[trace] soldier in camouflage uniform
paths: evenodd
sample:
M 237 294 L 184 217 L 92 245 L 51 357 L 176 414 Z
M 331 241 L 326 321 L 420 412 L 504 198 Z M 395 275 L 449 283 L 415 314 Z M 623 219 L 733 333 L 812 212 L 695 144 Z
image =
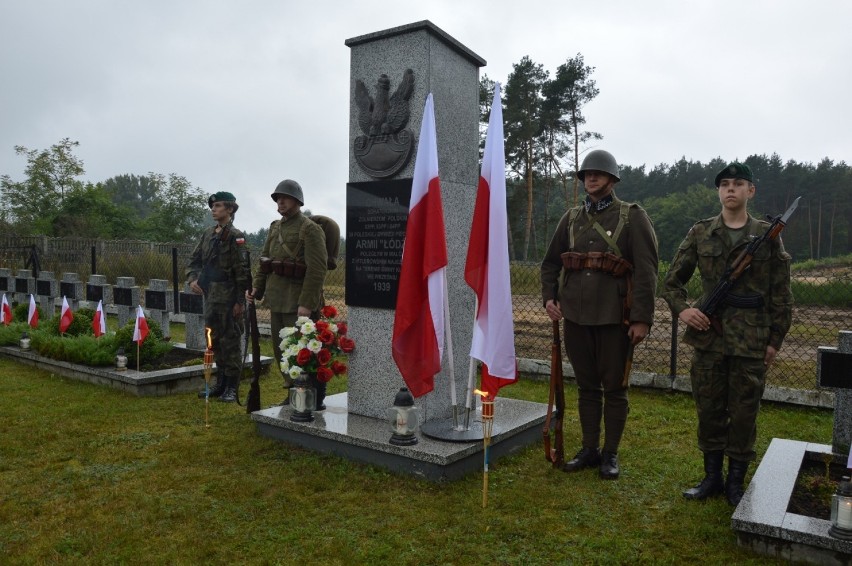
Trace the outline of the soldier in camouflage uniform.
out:
M 765 371 L 775 359 L 791 323 L 790 255 L 786 253 L 779 237 L 759 247 L 749 268 L 739 279 L 714 321 L 688 303 L 686 286 L 697 266 L 699 271 L 703 294 L 696 304 L 702 304 L 724 273 L 751 240 L 765 233 L 770 224 L 753 218 L 747 211 L 747 203 L 756 194 L 752 170 L 746 165 L 734 162 L 723 169 L 715 178 L 722 207 L 721 215 L 696 222 L 677 251 L 663 285 L 663 296 L 679 319 L 688 326 L 683 340 L 694 347 L 691 374 L 692 390 L 698 417 L 698 447 L 703 452 L 705 477 L 699 484 L 682 493 L 688 499 L 702 500 L 724 492 L 730 504 L 736 506 L 742 497 L 748 464 L 755 459 L 756 420 L 765 383 Z M 723 481 L 723 461 L 726 453 L 729 460 L 727 481 Z
M 233 218 L 238 208 L 234 195 L 229 192 L 221 191 L 210 196 L 208 202 L 215 225 L 205 230 L 191 256 L 187 269 L 186 278 L 192 292 L 205 295 L 204 311 L 205 325 L 211 329 L 211 336 L 217 370 L 217 382 L 209 393 L 223 402 L 234 402 L 242 370 L 243 359 L 241 350 L 242 318 L 245 306 L 245 294 L 249 285 L 250 268 L 244 234 L 233 226 Z
M 597 466 L 602 479 L 617 479 L 620 473 L 617 453 L 629 411 L 626 367 L 633 348 L 647 336 L 653 320 L 658 261 L 657 243 L 653 226 L 646 212 L 638 205 L 621 201 L 614 193 L 614 186 L 620 180 L 616 159 L 607 151 L 595 150 L 587 155 L 577 174 L 588 196 L 583 204 L 568 211 L 560 220 L 541 266 L 542 299 L 548 316 L 552 321 L 564 320 L 565 346 L 575 374 L 578 388 L 578 410 L 582 434 L 582 447 L 573 459 L 564 464 L 563 470 L 569 472 Z M 604 430 L 603 447 L 600 451 L 601 420 Z
M 298 317 L 305 316 L 316 320 L 323 305 L 322 290 L 328 267 L 328 253 L 323 229 L 300 211 L 304 203 L 303 189 L 297 182 L 288 179 L 280 182 L 271 196 L 276 203 L 281 218 L 271 223 L 261 256 L 260 267 L 253 280 L 253 290 L 247 294 L 247 300 L 262 299 L 271 312 L 272 343 L 276 360 L 280 364 L 282 354 L 280 333 L 283 328 L 294 326 Z M 325 391 L 325 383 L 316 381 L 312 384 L 317 388 L 318 411 L 323 409 L 321 400 Z M 284 387 L 288 389 L 293 384 L 294 376 L 282 374 L 284 378 Z

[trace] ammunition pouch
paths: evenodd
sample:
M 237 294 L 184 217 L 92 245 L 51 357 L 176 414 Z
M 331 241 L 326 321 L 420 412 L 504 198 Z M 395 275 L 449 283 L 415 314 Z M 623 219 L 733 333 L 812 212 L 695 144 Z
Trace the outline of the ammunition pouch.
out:
M 272 262 L 271 258 L 265 257 L 261 257 L 259 267 L 260 273 L 264 274 L 268 274 L 272 273 Z
M 283 260 L 271 260 L 271 269 L 274 274 L 282 277 L 299 280 L 304 279 L 306 272 L 306 265 L 295 261 L 291 259 L 285 259 Z
M 735 308 L 754 309 L 763 307 L 765 303 L 763 296 L 758 294 L 744 295 L 736 295 L 728 294 L 724 300 L 724 304 Z
M 572 252 L 565 252 L 560 255 L 564 268 L 568 271 L 574 271 L 587 270 L 600 271 L 611 274 L 615 277 L 623 277 L 632 271 L 633 267 L 627 260 L 610 252 L 590 252 L 586 253 Z

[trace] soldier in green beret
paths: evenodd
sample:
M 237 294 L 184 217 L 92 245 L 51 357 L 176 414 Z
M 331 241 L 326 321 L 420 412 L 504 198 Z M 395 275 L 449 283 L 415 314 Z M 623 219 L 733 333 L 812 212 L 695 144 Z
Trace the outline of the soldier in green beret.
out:
M 297 318 L 303 316 L 318 320 L 320 309 L 323 305 L 323 286 L 328 268 L 328 252 L 323 228 L 301 212 L 304 202 L 302 187 L 295 181 L 288 179 L 279 183 L 271 194 L 281 218 L 271 223 L 261 255 L 259 268 L 253 279 L 253 289 L 246 296 L 249 301 L 262 299 L 271 312 L 271 328 L 273 349 L 277 363 L 281 362 L 280 334 L 282 329 L 294 326 Z M 325 409 L 321 402 L 325 391 L 325 384 L 312 379 L 312 383 L 317 390 L 317 410 Z M 296 377 L 282 372 L 285 389 L 289 389 Z
M 574 472 L 589 468 L 597 468 L 602 479 L 613 480 L 619 478 L 620 470 L 617 454 L 628 416 L 628 372 L 633 348 L 648 335 L 653 320 L 658 261 L 657 239 L 648 214 L 639 205 L 622 201 L 614 193 L 615 184 L 620 181 L 618 165 L 613 155 L 603 150 L 594 150 L 587 155 L 577 173 L 587 194 L 586 202 L 569 210 L 559 222 L 541 266 L 542 299 L 548 316 L 552 321 L 564 320 L 565 346 L 575 374 L 578 390 L 578 411 L 582 435 L 582 448 L 562 467 L 565 472 Z M 603 427 L 603 446 L 599 443 Z
M 250 267 L 244 234 L 233 226 L 233 218 L 239 207 L 233 194 L 224 190 L 210 196 L 208 202 L 215 225 L 205 230 L 191 256 L 186 273 L 187 282 L 192 292 L 205 295 L 204 310 L 205 325 L 211 329 L 211 336 L 217 370 L 217 381 L 209 394 L 223 402 L 235 402 L 243 363 L 241 348 L 242 318 L 245 306 L 245 294 L 249 286 Z M 202 390 L 198 397 L 206 395 Z
M 736 506 L 744 494 L 744 482 L 749 462 L 755 459 L 756 420 L 765 384 L 765 371 L 774 361 L 791 324 L 792 296 L 790 286 L 790 255 L 785 252 L 780 236 L 759 247 L 748 270 L 740 277 L 721 310 L 717 312 L 718 325 L 714 325 L 706 315 L 687 301 L 686 285 L 697 267 L 700 275 L 703 295 L 695 304 L 700 305 L 748 243 L 766 232 L 769 224 L 753 217 L 747 211 L 747 202 L 754 197 L 756 189 L 752 170 L 745 164 L 733 161 L 714 178 L 721 204 L 721 214 L 695 223 L 679 247 L 664 281 L 662 295 L 680 321 L 688 326 L 683 340 L 694 347 L 691 369 L 691 382 L 698 418 L 698 447 L 703 452 L 705 477 L 699 484 L 682 492 L 686 499 L 701 500 L 724 493 L 729 503 Z M 724 457 L 728 455 L 728 476 L 723 480 Z

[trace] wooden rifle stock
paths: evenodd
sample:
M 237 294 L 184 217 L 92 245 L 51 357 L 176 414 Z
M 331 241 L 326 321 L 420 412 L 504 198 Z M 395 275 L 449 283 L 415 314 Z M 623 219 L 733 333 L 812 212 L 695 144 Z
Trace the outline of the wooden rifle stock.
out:
M 247 301 L 247 310 L 249 326 L 248 330 L 250 334 L 252 353 L 252 367 L 253 375 L 246 400 L 246 410 L 248 414 L 259 411 L 261 407 L 259 382 L 261 371 L 262 371 L 260 357 L 259 333 L 257 319 L 256 306 L 254 300 Z M 253 289 L 253 284 L 250 271 L 249 274 L 249 290 Z
M 561 468 L 564 462 L 563 418 L 565 409 L 564 402 L 564 386 L 559 321 L 553 321 L 553 337 L 551 357 L 551 368 L 549 397 L 546 420 L 542 431 L 543 435 L 545 454 L 545 459 L 553 464 L 554 468 Z M 551 447 L 551 437 L 550 432 L 553 419 L 553 447 Z M 554 404 L 556 409 L 556 415 L 553 414 Z
M 260 391 L 259 382 L 261 371 L 259 336 L 256 308 L 253 301 L 248 303 L 249 330 L 251 334 L 252 362 L 252 366 L 253 376 L 250 385 L 248 395 L 246 401 L 246 411 L 250 414 L 256 411 L 260 410 Z

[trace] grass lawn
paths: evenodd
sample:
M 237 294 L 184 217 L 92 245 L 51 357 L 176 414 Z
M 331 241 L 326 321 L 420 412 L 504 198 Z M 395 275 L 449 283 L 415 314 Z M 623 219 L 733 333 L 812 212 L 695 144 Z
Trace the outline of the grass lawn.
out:
M 721 498 L 703 503 L 686 502 L 679 493 L 701 477 L 701 460 L 695 444 L 695 416 L 690 396 L 639 390 L 631 391 L 631 413 L 621 451 L 622 479 L 603 483 L 593 470 L 570 475 L 548 467 L 540 443 L 491 465 L 488 509 L 481 509 L 481 473 L 440 485 L 288 446 L 256 435 L 255 426 L 240 406 L 210 403 L 211 429 L 204 429 L 204 404 L 192 394 L 158 398 L 139 398 L 94 385 L 68 380 L 0 358 L 0 563 L 269 564 L 437 564 L 692 563 L 717 564 L 770 563 L 738 547 L 730 525 L 731 508 Z M 761 457 L 772 437 L 831 443 L 832 412 L 766 404 L 759 418 L 758 452 Z M 571 457 L 579 444 L 575 388 L 566 386 L 565 455 Z M 545 402 L 548 384 L 530 379 L 501 391 L 507 396 Z M 261 382 L 264 407 L 282 398 L 279 380 L 266 376 Z M 345 389 L 345 380 L 334 381 L 329 392 Z

